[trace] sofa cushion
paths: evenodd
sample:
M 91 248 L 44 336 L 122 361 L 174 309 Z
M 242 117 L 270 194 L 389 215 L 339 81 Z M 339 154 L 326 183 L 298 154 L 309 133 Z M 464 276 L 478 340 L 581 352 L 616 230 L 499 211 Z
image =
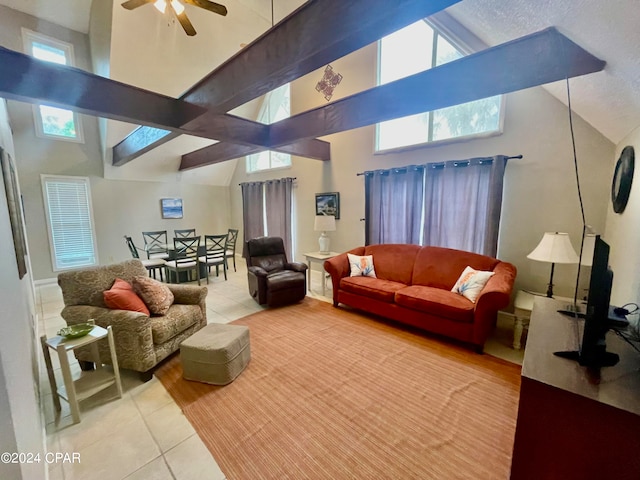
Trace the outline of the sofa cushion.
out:
M 124 280 L 117 278 L 110 290 L 103 291 L 104 301 L 108 308 L 114 309 L 134 311 L 143 313 L 148 316 L 151 315 L 143 300 L 134 292 L 132 286 Z
M 134 291 L 140 296 L 147 306 L 152 314 L 157 315 L 165 315 L 174 301 L 174 296 L 167 285 L 147 276 L 138 276 L 133 279 L 132 284 Z
M 345 277 L 340 280 L 340 288 L 345 291 L 355 294 L 390 303 L 394 301 L 395 292 L 406 287 L 406 285 L 401 283 L 369 277 L 360 276 L 356 277 Z
M 197 322 L 202 320 L 202 310 L 199 305 L 172 304 L 164 316 L 151 317 L 151 326 L 153 341 L 154 344 L 161 344 L 171 339 L 185 330 Z
M 376 276 L 381 279 L 402 283 L 406 285 L 411 285 L 414 265 L 416 256 L 421 247 L 417 245 L 403 244 L 381 244 L 379 245 L 370 245 L 365 247 L 364 255 L 373 255 L 375 263 L 376 272 Z
M 474 319 L 474 303 L 462 296 L 447 290 L 432 287 L 413 285 L 399 290 L 395 294 L 394 300 L 398 305 L 420 311 L 427 312 L 433 315 L 464 323 L 473 323 Z
M 350 269 L 350 276 L 364 276 L 376 278 L 376 275 L 373 260 L 373 256 L 359 256 L 347 253 L 347 256 L 349 261 Z
M 135 276 L 147 274 L 147 271 L 139 259 L 133 259 L 121 263 L 105 266 L 93 267 L 77 270 L 62 272 L 58 275 L 58 284 L 61 288 L 65 306 L 80 305 L 89 305 L 106 308 L 103 292 L 110 289 L 117 277 L 131 283 Z
M 434 287 L 450 291 L 465 268 L 469 266 L 476 270 L 487 271 L 493 271 L 499 260 L 479 254 L 452 249 L 439 247 L 425 246 L 420 250 L 415 259 L 415 265 L 411 281 L 405 283 L 409 285 L 418 285 Z
M 460 277 L 456 282 L 451 291 L 464 296 L 474 303 L 482 290 L 490 278 L 494 275 L 494 271 L 479 271 L 467 266 Z
M 267 288 L 270 292 L 290 289 L 305 284 L 305 273 L 291 270 L 281 270 L 283 271 L 273 272 L 266 277 Z

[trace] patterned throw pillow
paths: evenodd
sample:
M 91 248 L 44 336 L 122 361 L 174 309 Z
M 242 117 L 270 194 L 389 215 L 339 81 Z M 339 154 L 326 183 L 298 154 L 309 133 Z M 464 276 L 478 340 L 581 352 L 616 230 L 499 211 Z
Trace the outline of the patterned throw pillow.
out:
M 134 291 L 140 296 L 147 306 L 152 314 L 159 315 L 165 315 L 172 304 L 174 300 L 174 296 L 170 289 L 164 284 L 152 278 L 145 276 L 137 276 L 133 278 L 132 284 Z
M 117 278 L 114 283 L 111 289 L 103 292 L 104 301 L 108 308 L 114 309 L 134 311 L 143 313 L 148 316 L 151 314 L 144 302 L 133 290 L 132 286 L 124 280 Z
M 494 272 L 484 271 L 479 271 L 467 266 L 464 270 L 452 289 L 451 291 L 464 296 L 474 303 L 480 293 Z
M 376 278 L 376 275 L 373 263 L 373 255 L 365 256 L 359 256 L 351 254 L 347 254 L 350 266 L 350 277 L 359 276 L 366 276 Z

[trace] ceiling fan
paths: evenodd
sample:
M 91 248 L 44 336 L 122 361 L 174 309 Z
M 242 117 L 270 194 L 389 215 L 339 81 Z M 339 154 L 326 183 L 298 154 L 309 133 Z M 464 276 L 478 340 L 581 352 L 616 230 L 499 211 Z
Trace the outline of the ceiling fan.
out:
M 173 12 L 187 35 L 192 36 L 196 35 L 195 29 L 186 15 L 184 6 L 181 2 L 201 8 L 223 16 L 227 16 L 227 10 L 225 6 L 208 0 L 128 0 L 121 4 L 125 9 L 132 10 L 146 4 L 152 3 L 160 12 L 165 13 L 167 8 Z

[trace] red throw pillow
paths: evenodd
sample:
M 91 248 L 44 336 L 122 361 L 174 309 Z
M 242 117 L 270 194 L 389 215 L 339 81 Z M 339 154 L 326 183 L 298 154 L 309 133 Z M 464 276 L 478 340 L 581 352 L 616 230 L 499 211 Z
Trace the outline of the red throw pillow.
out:
M 110 290 L 103 292 L 105 304 L 112 309 L 116 309 L 134 311 L 143 313 L 148 316 L 150 316 L 149 310 L 143 301 L 133 290 L 132 286 L 124 280 L 117 278 Z

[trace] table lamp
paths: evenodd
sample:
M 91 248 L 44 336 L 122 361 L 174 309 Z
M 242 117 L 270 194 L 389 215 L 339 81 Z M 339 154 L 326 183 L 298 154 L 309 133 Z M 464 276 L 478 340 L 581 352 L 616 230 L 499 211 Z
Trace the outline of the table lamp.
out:
M 568 233 L 552 232 L 546 232 L 538 245 L 527 257 L 532 260 L 551 263 L 551 272 L 546 296 L 552 299 L 553 295 L 553 282 L 554 268 L 556 263 L 565 264 L 578 264 L 579 258 L 574 249 L 570 241 Z
M 336 231 L 335 217 L 330 215 L 315 215 L 314 230 L 322 232 L 319 238 L 320 253 L 329 253 L 330 249 L 330 238 L 326 234 L 327 231 Z

